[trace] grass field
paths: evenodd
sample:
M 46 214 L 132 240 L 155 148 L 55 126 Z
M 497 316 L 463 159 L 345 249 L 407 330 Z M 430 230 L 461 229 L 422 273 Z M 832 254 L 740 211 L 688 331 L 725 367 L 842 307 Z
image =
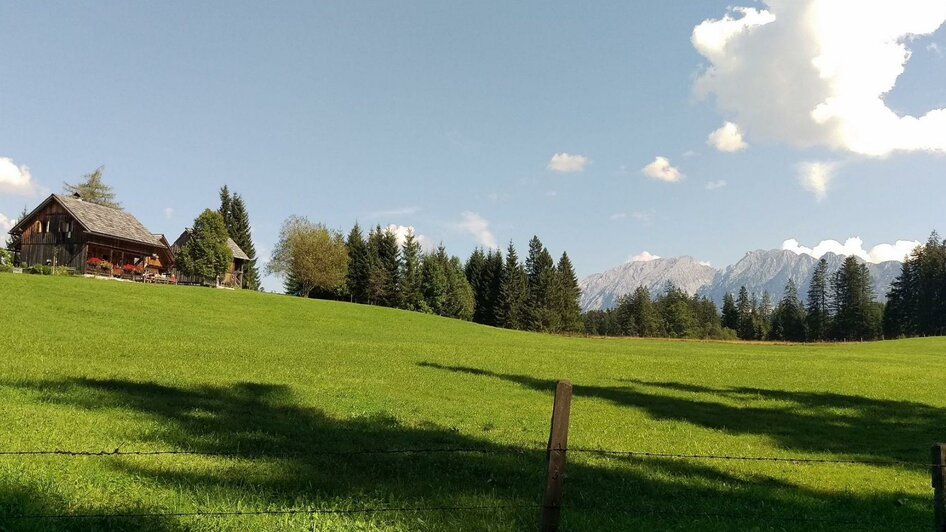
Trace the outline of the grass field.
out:
M 554 382 L 568 378 L 575 384 L 570 440 L 573 447 L 672 453 L 928 462 L 930 444 L 946 438 L 946 396 L 941 387 L 946 340 L 928 339 L 862 344 L 806 346 L 569 338 L 508 331 L 395 310 L 243 292 L 4 274 L 0 281 L 0 450 L 180 450 L 241 455 L 73 456 L 0 455 L 0 529 L 206 530 L 359 529 L 530 530 L 536 526 L 539 502 L 545 482 L 545 452 L 505 453 L 506 445 L 540 450 L 546 443 Z M 562 523 L 566 530 L 928 530 L 932 519 L 929 471 L 919 465 L 861 465 L 625 457 L 570 452 Z M 153 516 L 71 519 L 12 519 L 23 514 L 160 514 L 197 512 L 502 506 L 491 510 L 223 516 Z M 331 454 L 345 449 L 478 448 L 485 453 Z

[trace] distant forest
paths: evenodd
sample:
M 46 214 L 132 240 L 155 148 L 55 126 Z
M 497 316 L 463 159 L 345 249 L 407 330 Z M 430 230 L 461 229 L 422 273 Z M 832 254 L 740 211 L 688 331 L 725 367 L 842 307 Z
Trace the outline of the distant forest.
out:
M 579 303 L 580 291 L 576 274 L 567 253 L 562 253 L 557 263 L 538 237 L 531 238 L 524 263 L 520 260 L 514 245 L 510 243 L 506 251 L 475 249 L 466 261 L 448 254 L 442 244 L 434 251 L 425 253 L 412 232 L 408 232 L 401 243 L 391 229 L 377 226 L 365 234 L 357 223 L 345 238 L 340 233 L 298 217 L 292 217 L 284 223 L 269 271 L 283 276 L 285 292 L 292 295 L 341 300 L 434 314 L 503 328 L 554 333 L 581 333 L 584 327 Z
M 901 272 L 892 285 L 885 304 L 874 301 L 874 292 L 867 266 L 853 257 L 847 257 L 838 271 L 829 275 L 827 262 L 823 259 L 817 265 L 803 301 L 794 282 L 790 280 L 778 302 L 774 304 L 769 294 L 751 294 L 742 286 L 738 294 L 726 294 L 721 312 L 708 298 L 690 295 L 671 285 L 654 299 L 644 286 L 622 298 L 614 309 L 584 313 L 584 330 L 589 335 L 717 339 L 767 340 L 805 342 L 870 340 L 946 334 L 946 244 L 934 231 L 926 244 L 918 247 L 903 264 Z

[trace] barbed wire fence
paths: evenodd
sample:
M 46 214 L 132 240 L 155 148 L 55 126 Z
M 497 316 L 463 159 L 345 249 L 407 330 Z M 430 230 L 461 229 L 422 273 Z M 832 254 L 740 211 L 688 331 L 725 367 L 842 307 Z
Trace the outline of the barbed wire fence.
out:
M 645 460 L 649 459 L 787 463 L 802 465 L 832 464 L 846 466 L 875 466 L 915 468 L 929 470 L 932 476 L 934 521 L 934 532 L 946 532 L 946 444 L 933 446 L 931 461 L 817 458 L 800 456 L 747 456 L 716 454 L 675 453 L 576 447 L 568 447 L 567 440 L 571 385 L 564 381 L 557 387 L 549 444 L 545 447 L 506 446 L 337 449 L 317 449 L 290 452 L 210 451 L 170 449 L 164 450 L 141 450 L 117 448 L 110 450 L 77 450 L 57 449 L 35 450 L 0 450 L 0 457 L 34 457 L 49 456 L 103 458 L 118 457 L 193 456 L 239 458 L 295 458 L 308 456 L 427 455 L 475 454 L 490 455 L 523 455 L 546 453 L 548 476 L 543 500 L 528 504 L 410 506 L 404 505 L 339 508 L 295 508 L 248 510 L 88 513 L 29 513 L 0 515 L 0 523 L 51 520 L 156 519 L 219 518 L 261 516 L 324 515 L 421 514 L 476 512 L 541 511 L 539 530 L 549 531 L 558 529 L 562 511 L 626 513 L 636 517 L 662 520 L 713 519 L 755 520 L 765 522 L 798 523 L 859 527 L 884 524 L 866 520 L 750 512 L 714 512 L 670 510 L 663 508 L 572 505 L 563 502 L 565 459 L 568 454 L 616 457 Z

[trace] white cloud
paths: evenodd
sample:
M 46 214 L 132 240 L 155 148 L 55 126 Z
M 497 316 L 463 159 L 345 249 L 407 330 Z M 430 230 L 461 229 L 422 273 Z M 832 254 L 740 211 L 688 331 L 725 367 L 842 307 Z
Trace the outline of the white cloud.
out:
M 550 190 L 545 193 L 547 197 L 556 197 L 558 193 L 556 190 Z
M 586 157 L 581 155 L 564 153 L 555 153 L 547 165 L 547 169 L 553 171 L 561 173 L 571 173 L 583 171 L 591 161 Z
M 938 43 L 933 42 L 927 45 L 926 50 L 933 52 L 940 57 L 944 57 L 944 52 L 942 48 Z
M 826 198 L 831 182 L 835 177 L 838 164 L 830 162 L 803 162 L 798 165 L 798 177 L 803 187 L 808 191 L 814 194 L 817 200 L 821 201 Z
M 369 218 L 381 218 L 403 216 L 413 215 L 419 212 L 421 208 L 415 207 L 404 207 L 395 209 L 375 211 L 369 214 Z
M 705 190 L 714 190 L 722 188 L 727 185 L 727 180 L 716 180 L 714 181 L 710 181 L 705 184 Z
M 654 161 L 646 166 L 641 170 L 644 175 L 653 179 L 670 183 L 677 182 L 683 179 L 684 175 L 678 168 L 674 167 L 666 157 L 661 156 L 657 156 Z
M 641 253 L 637 255 L 633 256 L 628 259 L 628 262 L 648 262 L 659 259 L 662 257 L 652 254 L 646 250 Z
M 708 267 L 712 267 L 712 265 L 710 261 L 699 261 L 698 264 Z
M 17 165 L 12 158 L 0 157 L 0 191 L 12 194 L 27 195 L 32 195 L 38 190 L 32 178 L 32 176 L 28 167 L 24 165 Z
M 16 224 L 17 220 L 8 217 L 2 213 L 0 213 L 0 236 L 5 234 Z
M 425 252 L 430 252 L 436 249 L 437 245 L 432 239 L 422 234 L 418 234 L 413 226 L 406 226 L 391 224 L 386 229 L 392 232 L 396 237 L 398 246 L 403 246 L 407 236 L 409 233 L 414 235 L 415 239 L 420 245 L 421 249 Z
M 855 256 L 867 262 L 876 263 L 888 261 L 902 261 L 921 243 L 917 241 L 898 240 L 893 244 L 880 244 L 873 247 L 869 250 L 865 249 L 862 239 L 858 237 L 850 237 L 843 244 L 835 240 L 824 240 L 813 248 L 802 246 L 797 239 L 790 239 L 783 242 L 782 249 L 791 251 L 797 254 L 804 254 L 819 258 L 828 253 L 846 256 Z
M 635 220 L 644 224 L 650 224 L 653 220 L 656 213 L 652 210 L 648 211 L 636 211 L 631 213 L 631 217 Z
M 704 21 L 693 29 L 692 44 L 710 63 L 694 83 L 698 97 L 715 96 L 717 107 L 755 135 L 800 146 L 820 146 L 872 156 L 884 156 L 896 151 L 946 151 L 946 109 L 934 109 L 922 116 L 899 116 L 885 104 L 883 97 L 892 90 L 910 57 L 909 40 L 934 33 L 946 20 L 946 2 L 939 0 L 901 0 L 897 2 L 854 0 L 764 0 L 765 9 L 734 8 L 721 19 Z
M 748 144 L 744 140 L 743 135 L 738 125 L 732 122 L 727 122 L 722 126 L 708 135 L 707 144 L 722 152 L 726 152 L 730 153 L 744 150 L 748 148 Z
M 697 156 L 699 153 L 693 150 L 687 150 L 682 154 L 683 156 L 688 158 Z
M 623 212 L 618 212 L 620 213 L 615 213 L 608 217 L 612 220 L 622 220 L 627 218 L 628 217 L 627 213 Z
M 165 218 L 169 220 L 173 218 L 174 214 L 174 209 L 170 207 L 166 207 L 163 212 L 164 212 L 164 214 Z
M 466 211 L 461 214 L 462 220 L 459 224 L 459 227 L 470 234 L 479 245 L 492 249 L 498 249 L 497 241 L 495 236 L 489 228 L 489 222 L 477 213 Z

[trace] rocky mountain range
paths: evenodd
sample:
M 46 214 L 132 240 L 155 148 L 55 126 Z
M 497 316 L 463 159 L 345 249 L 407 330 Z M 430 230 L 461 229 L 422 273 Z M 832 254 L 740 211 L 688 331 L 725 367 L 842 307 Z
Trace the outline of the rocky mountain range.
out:
M 607 271 L 589 276 L 580 282 L 582 293 L 581 305 L 584 311 L 613 308 L 622 296 L 632 292 L 639 286 L 646 286 L 654 295 L 664 289 L 669 282 L 692 294 L 707 296 L 720 306 L 726 293 L 737 294 L 741 286 L 758 295 L 768 291 L 774 302 L 780 298 L 789 279 L 794 280 L 803 299 L 818 259 L 811 256 L 786 250 L 756 250 L 748 253 L 736 263 L 719 271 L 690 257 L 664 258 L 643 262 L 629 262 Z M 880 263 L 867 263 L 874 285 L 875 299 L 883 302 L 890 285 L 901 271 L 901 262 L 889 261 Z M 844 260 L 844 256 L 828 253 L 822 257 L 828 262 L 829 275 L 836 271 Z

